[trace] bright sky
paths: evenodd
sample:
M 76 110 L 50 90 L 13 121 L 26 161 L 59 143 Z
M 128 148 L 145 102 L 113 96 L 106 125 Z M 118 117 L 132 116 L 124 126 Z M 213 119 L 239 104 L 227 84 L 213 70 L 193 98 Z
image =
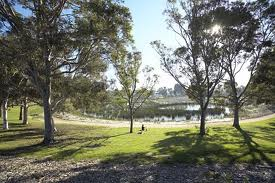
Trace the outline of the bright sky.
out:
M 167 29 L 167 25 L 165 21 L 166 17 L 162 14 L 166 6 L 166 0 L 125 0 L 125 4 L 130 10 L 132 15 L 133 21 L 133 34 L 135 42 L 135 45 L 138 50 L 142 52 L 143 66 L 148 65 L 154 67 L 155 73 L 160 76 L 159 81 L 157 88 L 163 86 L 170 87 L 174 87 L 175 81 L 166 73 L 161 69 L 160 65 L 159 56 L 155 51 L 149 43 L 156 40 L 160 40 L 167 45 L 173 45 L 175 42 L 175 36 L 172 32 Z

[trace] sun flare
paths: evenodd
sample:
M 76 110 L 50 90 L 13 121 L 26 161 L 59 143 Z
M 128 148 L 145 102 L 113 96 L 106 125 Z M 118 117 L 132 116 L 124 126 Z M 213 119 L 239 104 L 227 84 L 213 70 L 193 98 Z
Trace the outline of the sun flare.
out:
M 216 34 L 220 32 L 221 28 L 221 26 L 217 24 L 215 24 L 211 29 L 211 33 L 214 34 Z

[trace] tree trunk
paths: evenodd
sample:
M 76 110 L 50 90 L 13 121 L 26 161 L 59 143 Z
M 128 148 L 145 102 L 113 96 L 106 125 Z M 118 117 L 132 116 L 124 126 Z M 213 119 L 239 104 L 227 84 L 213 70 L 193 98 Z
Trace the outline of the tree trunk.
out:
M 45 63 L 45 69 L 44 67 L 45 75 L 45 82 L 42 86 L 42 96 L 43 100 L 44 116 L 44 123 L 45 127 L 44 138 L 43 143 L 47 145 L 54 143 L 54 125 L 52 122 L 52 115 L 51 96 L 51 71 L 51 63 L 50 56 L 51 54 L 49 50 L 50 50 L 47 44 L 46 44 L 44 45 L 43 46 L 43 59 Z M 44 39 L 47 40 L 47 38 Z
M 133 114 L 131 110 L 130 115 L 130 133 L 133 133 Z
M 8 114 L 7 115 L 8 105 L 8 98 L 5 98 L 2 103 L 2 113 L 3 125 L 3 129 L 9 129 L 9 127 L 7 118 Z
M 239 108 L 237 104 L 236 104 L 234 108 L 234 118 L 233 127 L 238 128 L 240 128 L 239 119 Z
M 206 114 L 206 110 L 202 108 L 201 109 L 200 124 L 200 136 L 204 136 L 205 134 L 205 124 Z
M 23 115 L 22 124 L 26 125 L 27 123 L 28 125 L 28 105 L 27 98 L 26 96 L 23 102 Z
M 21 102 L 20 106 L 19 119 L 20 120 L 22 120 L 22 115 L 23 107 Z
M 48 145 L 54 142 L 54 127 L 52 122 L 51 105 L 50 94 L 49 92 L 45 92 L 43 96 L 43 100 L 44 116 L 44 123 L 45 127 L 44 138 L 43 143 L 47 145 Z M 50 91 L 49 88 L 48 91 Z

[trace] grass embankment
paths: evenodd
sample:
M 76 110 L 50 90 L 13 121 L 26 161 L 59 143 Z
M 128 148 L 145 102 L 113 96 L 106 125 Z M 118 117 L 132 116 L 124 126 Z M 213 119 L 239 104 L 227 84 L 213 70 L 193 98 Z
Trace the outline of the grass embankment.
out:
M 264 162 L 271 163 L 275 161 L 275 119 L 266 120 L 249 124 L 243 124 L 242 129 L 237 130 L 229 125 L 214 126 L 207 129 L 207 135 L 201 139 L 197 134 L 199 129 L 193 128 L 170 128 L 150 129 L 145 133 L 141 135 L 136 133 L 128 134 L 128 128 L 119 128 L 97 127 L 85 125 L 63 124 L 56 124 L 58 131 L 56 135 L 57 143 L 49 147 L 42 146 L 40 143 L 43 138 L 43 124 L 37 115 L 42 111 L 36 107 L 30 110 L 30 124 L 26 126 L 21 125 L 18 119 L 18 108 L 14 108 L 9 111 L 10 130 L 0 130 L 0 155 L 12 155 L 42 158 L 51 158 L 56 160 L 69 159 L 79 160 L 88 159 L 100 159 L 104 161 L 126 161 L 150 163 L 151 162 L 174 162 L 197 163 L 222 163 L 245 162 Z M 135 128 L 135 133 L 139 130 Z

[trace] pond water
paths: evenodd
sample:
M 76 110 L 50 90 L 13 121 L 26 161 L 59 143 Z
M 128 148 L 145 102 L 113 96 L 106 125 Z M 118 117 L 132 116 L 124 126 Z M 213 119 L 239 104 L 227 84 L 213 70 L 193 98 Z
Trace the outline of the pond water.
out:
M 137 112 L 135 118 L 135 120 L 139 121 L 152 122 L 169 122 L 192 121 L 196 121 L 200 120 L 200 117 L 199 112 L 200 106 L 196 104 L 178 104 L 174 105 L 161 105 L 157 107 L 154 108 L 144 108 Z M 206 120 L 211 120 L 222 119 L 226 117 L 229 113 L 229 108 L 225 108 L 219 107 L 213 105 L 209 105 L 208 114 L 206 118 Z M 104 111 L 105 114 L 91 114 L 91 116 L 99 118 L 116 119 L 128 119 L 127 114 L 124 113 L 120 111 L 116 111 L 112 110 L 113 111 Z M 149 112 L 152 110 L 150 109 L 153 109 L 153 112 Z

